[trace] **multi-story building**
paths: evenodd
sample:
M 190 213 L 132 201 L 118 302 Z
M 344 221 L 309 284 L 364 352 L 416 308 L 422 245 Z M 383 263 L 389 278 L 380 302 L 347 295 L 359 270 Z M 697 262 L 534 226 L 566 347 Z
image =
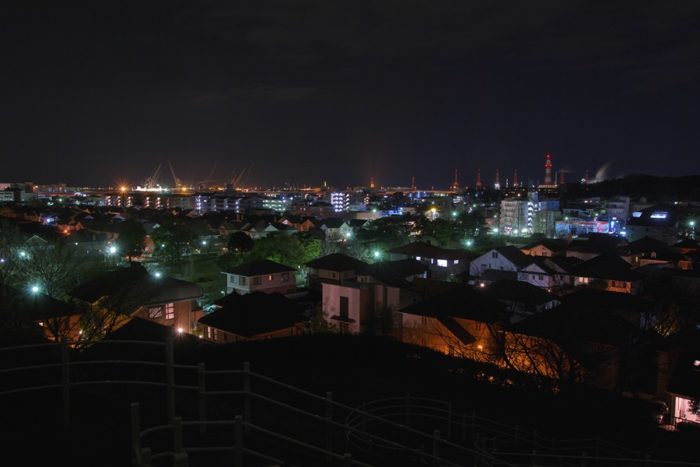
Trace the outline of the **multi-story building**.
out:
M 350 210 L 351 198 L 351 194 L 347 192 L 333 192 L 330 196 L 331 204 L 335 212 L 346 212 Z

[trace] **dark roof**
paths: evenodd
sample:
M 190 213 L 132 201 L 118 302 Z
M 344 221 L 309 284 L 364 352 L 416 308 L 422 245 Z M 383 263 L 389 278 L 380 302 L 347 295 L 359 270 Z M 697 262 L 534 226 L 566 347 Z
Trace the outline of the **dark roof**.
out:
M 189 343 L 203 343 L 200 339 L 193 335 L 188 333 L 178 333 L 174 327 L 165 325 L 149 320 L 137 317 L 132 317 L 128 322 L 110 333 L 104 338 L 107 340 L 134 340 L 164 342 L 170 338 L 175 338 L 176 341 L 185 341 Z
M 504 314 L 504 306 L 492 298 L 468 286 L 462 286 L 446 293 L 434 296 L 417 303 L 412 304 L 399 311 L 406 313 L 433 317 L 446 316 L 456 318 L 460 318 L 489 323 L 500 321 Z
M 632 266 L 623 259 L 616 255 L 602 254 L 593 258 L 578 265 L 574 270 L 575 276 L 606 280 L 635 281 L 641 279 L 641 275 L 632 270 Z
M 333 253 L 313 260 L 306 263 L 306 266 L 311 268 L 328 270 L 333 271 L 345 271 L 352 270 L 357 271 L 368 265 L 365 262 L 341 253 Z
M 507 259 L 519 268 L 526 266 L 529 262 L 531 258 L 523 253 L 520 249 L 514 246 L 510 245 L 506 246 L 500 247 L 495 248 L 496 251 Z
M 558 307 L 536 314 L 516 323 L 511 326 L 512 331 L 534 336 L 546 337 L 561 344 L 566 348 L 568 344 L 579 342 L 592 342 L 613 345 L 619 345 L 627 342 L 631 336 L 639 335 L 643 332 L 640 328 L 614 313 L 594 308 L 583 308 L 563 304 Z
M 593 309 L 601 311 L 616 312 L 631 312 L 637 314 L 650 311 L 653 307 L 653 302 L 636 295 L 616 293 L 592 288 L 576 288 L 574 291 L 561 297 L 562 304 L 572 308 L 577 308 L 583 310 L 588 310 Z
M 501 279 L 480 290 L 494 299 L 502 301 L 515 302 L 531 305 L 541 305 L 558 299 L 557 297 L 541 288 L 526 282 L 515 280 L 505 279 Z
M 260 292 L 254 292 L 249 294 L 239 295 L 235 293 L 230 294 L 215 303 L 221 308 L 200 318 L 199 322 L 208 326 L 241 336 L 248 337 L 288 328 L 304 321 L 303 311 L 301 306 L 280 294 L 267 294 Z
M 571 241 L 568 246 L 568 250 L 590 253 L 607 253 L 614 254 L 619 246 L 625 243 L 624 239 L 615 235 L 591 233 L 584 237 L 580 237 Z
M 467 251 L 456 249 L 447 249 L 435 246 L 427 242 L 420 242 L 414 242 L 390 249 L 388 252 L 392 254 L 400 254 L 409 256 L 442 259 L 464 259 L 470 257 Z
M 257 260 L 254 260 L 226 270 L 224 272 L 228 274 L 232 274 L 244 276 L 257 276 L 285 272 L 291 272 L 295 270 L 288 266 L 272 261 L 265 259 L 261 259 Z
M 341 219 L 331 218 L 332 219 L 327 219 L 323 220 L 320 224 L 320 227 L 333 228 L 339 228 L 343 225 L 344 221 L 345 220 Z
M 693 249 L 700 250 L 700 242 L 697 241 L 692 239 L 684 239 L 670 246 L 671 248 L 686 249 Z
M 455 336 L 462 344 L 467 345 L 474 343 L 477 339 L 472 335 L 457 322 L 453 318 L 445 316 L 438 316 L 437 320 Z
M 681 255 L 659 240 L 646 236 L 630 243 L 624 249 L 627 253 L 660 260 L 677 261 L 681 258 Z
M 22 316 L 28 317 L 33 321 L 70 316 L 84 313 L 84 311 L 72 305 L 56 299 L 50 296 L 40 293 L 34 294 L 27 290 L 22 290 L 11 287 L 0 287 L 0 302 L 8 307 L 12 307 L 15 312 Z
M 104 297 L 120 298 L 122 302 L 136 307 L 141 305 L 179 301 L 199 298 L 203 294 L 202 290 L 197 284 L 190 282 L 167 277 L 158 278 L 152 275 L 141 265 L 135 264 L 125 268 L 120 268 L 97 277 L 82 284 L 71 291 L 69 295 L 75 298 L 92 303 Z
M 367 265 L 358 272 L 362 275 L 370 276 L 379 281 L 391 285 L 402 286 L 407 285 L 406 278 L 416 275 L 419 275 L 429 270 L 429 266 L 413 259 L 405 259 L 403 260 L 379 262 Z

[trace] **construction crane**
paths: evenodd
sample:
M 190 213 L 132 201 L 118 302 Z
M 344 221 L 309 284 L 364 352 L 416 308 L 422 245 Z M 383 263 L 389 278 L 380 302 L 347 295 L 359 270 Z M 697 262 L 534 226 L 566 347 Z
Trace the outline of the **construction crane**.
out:
M 160 170 L 161 170 L 162 164 L 159 164 L 157 168 L 153 174 L 145 180 L 144 184 L 144 188 L 147 189 L 156 189 L 158 184 L 157 183 L 158 178 Z
M 181 189 L 185 186 L 184 185 L 180 179 L 176 176 L 174 169 L 170 161 L 168 161 L 168 163 L 173 179 L 175 186 L 176 189 Z

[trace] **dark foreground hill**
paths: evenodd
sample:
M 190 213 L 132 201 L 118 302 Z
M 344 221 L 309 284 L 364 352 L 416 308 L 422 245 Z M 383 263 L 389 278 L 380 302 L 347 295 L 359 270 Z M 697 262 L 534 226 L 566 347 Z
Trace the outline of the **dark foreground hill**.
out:
M 334 399 L 352 406 L 388 396 L 417 395 L 452 401 L 457 412 L 472 413 L 557 438 L 601 437 L 632 449 L 651 454 L 655 458 L 694 458 L 694 452 L 686 452 L 688 433 L 668 433 L 655 428 L 646 406 L 636 401 L 581 388 L 556 395 L 498 370 L 382 338 L 329 335 L 321 335 L 225 345 L 206 345 L 190 338 L 176 342 L 175 361 L 179 363 L 204 362 L 208 369 L 241 368 L 246 360 L 254 371 L 321 395 L 332 390 Z M 18 453 L 28 466 L 48 462 L 76 466 L 98 465 L 105 466 L 129 465 L 129 402 L 141 402 L 145 426 L 156 424 L 163 407 L 162 390 L 117 384 L 79 387 L 72 389 L 73 428 L 65 432 L 61 425 L 60 390 L 35 391 L 2 398 L 3 420 L 0 445 L 5 453 Z M 76 359 L 160 359 L 160 349 L 147 349 L 131 344 L 99 346 L 70 357 Z M 122 365 L 115 373 L 104 365 L 99 369 L 74 373 L 73 378 L 126 379 L 159 378 L 154 369 L 135 369 Z M 186 419 L 193 416 L 195 401 L 179 399 L 179 412 Z M 21 384 L 23 378 L 38 384 L 38 370 L 13 376 L 12 384 Z M 4 361 L 3 367 L 30 361 L 26 352 L 14 362 Z M 221 411 L 234 410 L 222 403 Z M 189 384 L 185 378 L 177 384 Z M 233 378 L 231 384 L 241 384 Z

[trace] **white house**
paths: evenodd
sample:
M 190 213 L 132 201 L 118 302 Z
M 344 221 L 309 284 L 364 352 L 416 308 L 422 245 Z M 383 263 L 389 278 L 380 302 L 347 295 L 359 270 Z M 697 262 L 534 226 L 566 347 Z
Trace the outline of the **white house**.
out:
M 469 271 L 471 277 L 480 277 L 488 270 L 495 270 L 516 272 L 527 264 L 532 259 L 517 248 L 513 246 L 505 246 L 503 247 L 495 248 L 471 261 Z
M 275 293 L 288 294 L 293 293 L 296 289 L 296 284 L 295 269 L 282 264 L 267 260 L 255 260 L 230 269 L 223 272 L 227 277 L 227 295 L 235 291 L 240 294 L 245 294 L 257 291 L 268 293 Z
M 562 266 L 561 261 L 557 262 L 551 259 L 544 257 L 534 258 L 525 266 L 518 271 L 518 280 L 529 283 L 538 287 L 551 291 L 557 288 L 569 286 L 573 285 L 573 278 L 570 273 L 570 269 Z

